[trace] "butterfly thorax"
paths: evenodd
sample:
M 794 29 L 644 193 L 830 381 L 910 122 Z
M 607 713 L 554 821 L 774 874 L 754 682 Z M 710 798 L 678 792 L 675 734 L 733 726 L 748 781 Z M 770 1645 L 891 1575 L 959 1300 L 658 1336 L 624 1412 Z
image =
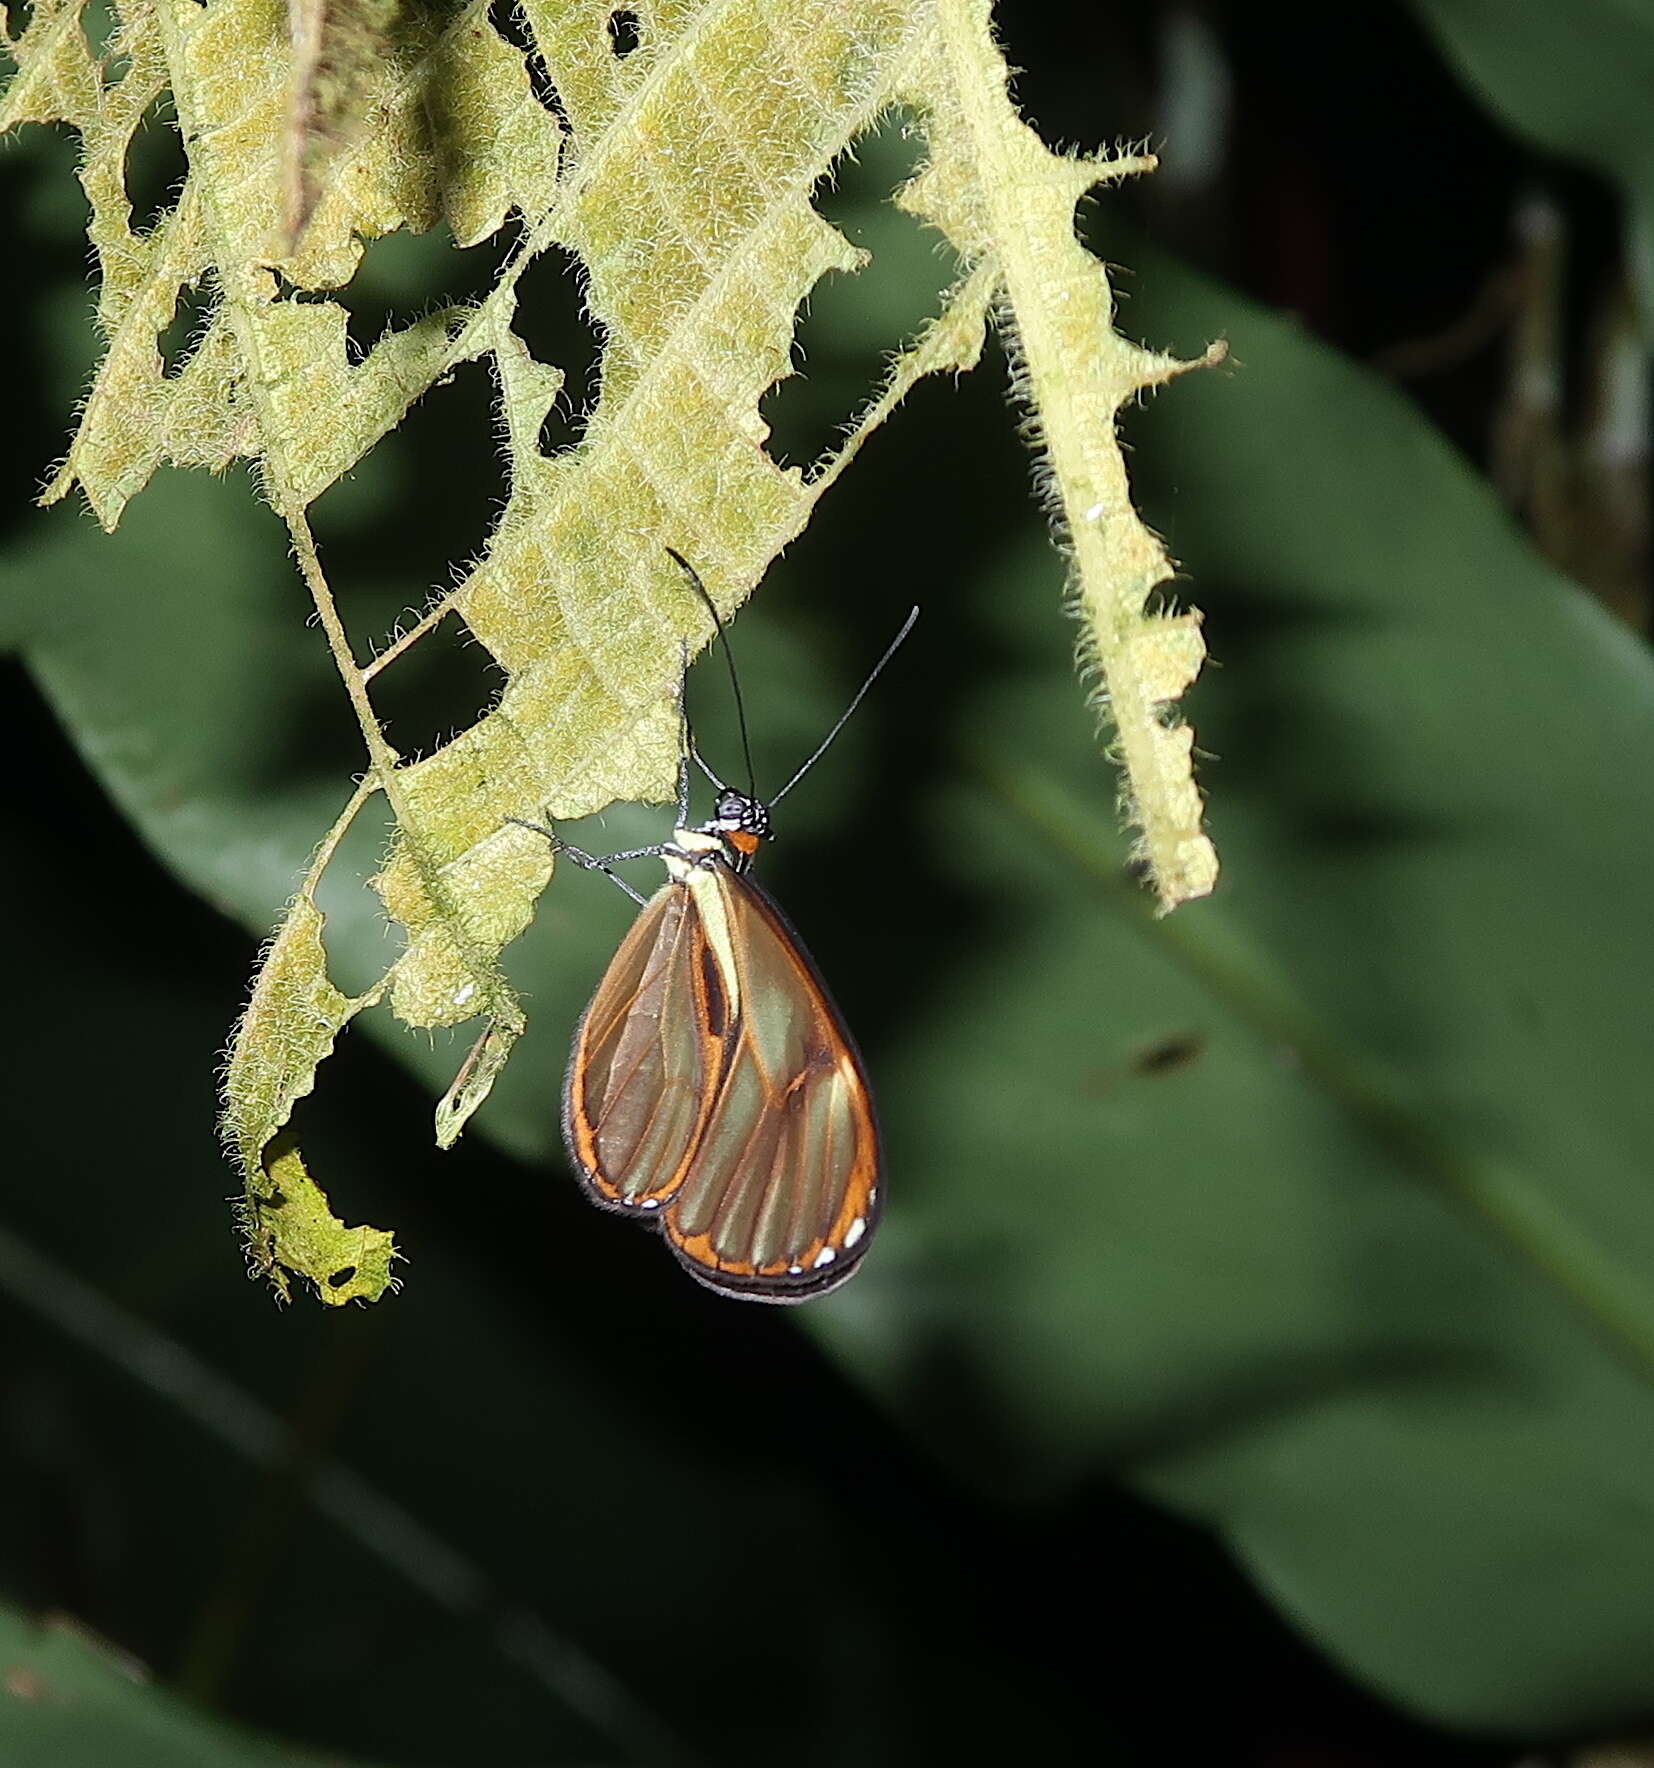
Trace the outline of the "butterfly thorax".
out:
M 726 892 L 731 886 L 718 875 L 722 871 L 738 876 L 745 872 L 761 842 L 771 834 L 768 806 L 749 795 L 723 788 L 715 802 L 713 818 L 698 828 L 677 829 L 661 856 L 673 883 L 687 889 L 720 972 L 730 1013 L 739 1010 L 741 987 Z

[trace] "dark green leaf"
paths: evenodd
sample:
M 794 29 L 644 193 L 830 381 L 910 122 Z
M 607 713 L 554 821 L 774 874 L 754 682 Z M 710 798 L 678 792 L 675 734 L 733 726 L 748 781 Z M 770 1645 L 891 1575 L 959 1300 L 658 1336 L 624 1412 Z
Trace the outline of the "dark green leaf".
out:
M 1037 1487 L 1105 1464 L 1219 1527 L 1274 1598 L 1341 1661 L 1397 1699 L 1458 1726 L 1570 1728 L 1643 1707 L 1654 1694 L 1654 1500 L 1642 1471 L 1654 1455 L 1651 1329 L 1654 957 L 1642 929 L 1654 859 L 1654 674 L 1643 646 L 1527 549 L 1474 476 L 1400 398 L 1294 329 L 1132 246 L 1119 253 L 1143 269 L 1132 325 L 1175 346 L 1227 330 L 1238 366 L 1179 386 L 1132 427 L 1152 514 L 1200 585 L 1217 671 L 1190 709 L 1214 752 L 1202 772 L 1227 870 L 1217 896 L 1156 924 L 1124 881 L 1108 794 L 1063 691 L 1064 646 L 1041 609 L 1050 576 L 1035 552 L 982 582 L 983 615 L 1005 665 L 969 713 L 961 787 L 937 809 L 946 854 L 983 895 L 982 932 L 960 951 L 951 984 L 883 1072 L 894 1172 L 887 1243 L 827 1323 L 832 1341 L 965 1470 Z M 936 1368 L 959 1370 L 973 1401 L 938 1403 Z
M 0 1610 L 0 1759 L 20 1765 L 50 1764 L 50 1768 L 259 1768 L 324 1768 L 324 1757 L 279 1745 L 201 1714 L 150 1682 L 146 1671 L 101 1641 L 61 1620 L 39 1622 Z M 343 1757 L 328 1755 L 326 1768 L 347 1768 Z

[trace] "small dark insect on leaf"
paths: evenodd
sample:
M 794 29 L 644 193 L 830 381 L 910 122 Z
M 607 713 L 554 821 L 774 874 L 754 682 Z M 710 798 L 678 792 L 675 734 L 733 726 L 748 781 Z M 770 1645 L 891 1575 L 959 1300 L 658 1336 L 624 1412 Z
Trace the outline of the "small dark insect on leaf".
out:
M 1196 1032 L 1168 1037 L 1148 1046 L 1136 1055 L 1132 1063 L 1133 1071 L 1144 1076 L 1158 1076 L 1174 1072 L 1188 1066 L 1204 1053 L 1205 1039 Z
M 327 1280 L 329 1286 L 336 1289 L 344 1287 L 356 1276 L 356 1266 L 347 1266 L 330 1274 Z
M 641 25 L 637 13 L 624 7 L 612 13 L 607 20 L 607 29 L 616 59 L 624 59 L 635 51 L 641 44 Z

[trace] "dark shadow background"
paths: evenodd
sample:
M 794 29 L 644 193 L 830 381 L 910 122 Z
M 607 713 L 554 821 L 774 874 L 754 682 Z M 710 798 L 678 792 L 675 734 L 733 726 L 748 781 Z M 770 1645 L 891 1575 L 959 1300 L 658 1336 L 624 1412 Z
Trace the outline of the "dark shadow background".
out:
M 366 1041 L 347 1038 L 302 1126 L 329 1166 L 350 1172 L 354 1215 L 397 1222 L 419 1280 L 372 1313 L 277 1312 L 243 1279 L 221 1198 L 232 1185 L 213 1148 L 214 1067 L 255 954 L 251 939 L 175 886 L 105 799 L 18 664 L 6 664 L 0 712 L 12 773 L 3 891 L 18 977 L 3 1098 L 9 1229 L 141 1321 L 156 1322 L 283 1420 L 282 1447 L 259 1468 L 0 1284 L 0 1595 L 15 1604 L 71 1613 L 213 1707 L 319 1746 L 405 1762 L 1205 1760 L 1288 1768 L 1504 1763 L 1540 1740 L 1448 1737 L 1384 1706 L 1293 1634 L 1205 1535 L 1108 1486 L 1031 1514 L 954 1487 L 781 1315 L 692 1293 L 654 1242 L 584 1208 L 560 1175 L 518 1166 L 474 1137 L 439 1157 L 415 1085 Z M 1020 101 L 1048 140 L 1094 144 L 1099 116 L 1123 139 L 1163 130 L 1170 35 L 1195 21 L 1233 85 L 1230 149 L 1213 177 L 1136 186 L 1109 200 L 1157 239 L 1370 363 L 1458 328 L 1512 261 L 1514 204 L 1539 187 L 1571 221 L 1570 335 L 1619 266 L 1616 199 L 1583 173 L 1537 162 L 1465 94 L 1402 6 L 1010 5 L 1001 16 Z M 775 617 L 808 622 L 826 587 L 845 632 L 883 630 L 890 577 L 944 583 L 1027 523 L 1028 477 L 994 363 L 958 390 L 926 385 L 834 495 L 833 518 L 798 547 Z M 842 828 L 801 836 L 778 863 L 786 898 L 874 1060 L 890 1023 L 937 980 L 984 908 L 907 828 L 922 783 L 950 765 L 934 734 L 951 726 L 930 694 L 874 697 L 857 737 L 883 764 L 876 860 L 844 866 Z M 480 544 L 491 501 L 486 388 L 474 374 L 424 401 L 399 439 L 418 519 L 345 524 L 329 539 L 338 573 L 417 578 Z M 318 1521 L 305 1484 L 337 1454 L 484 1570 L 460 1600 L 435 1600 Z M 1494 324 L 1406 383 L 1431 418 L 1482 465 L 1509 376 L 1507 333 Z M 6 307 L 56 326 L 84 288 L 84 243 L 48 216 L 0 269 Z M 70 393 L 39 354 L 9 374 L 4 482 L 29 487 L 61 445 Z M 473 714 L 486 685 L 460 660 L 401 675 L 387 711 L 408 746 Z M 552 1678 L 567 1692 L 600 1665 L 584 1722 L 569 1718 L 510 1648 L 526 1604 L 568 1648 Z M 548 267 L 525 295 L 525 333 L 546 360 L 579 355 L 580 314 Z M 966 624 L 938 620 L 926 671 L 939 693 L 963 695 L 989 662 Z M 104 998 L 150 1028 L 138 1050 L 106 1042 L 85 1002 Z M 351 745 L 339 707 L 318 705 L 301 734 L 319 761 Z M 1214 655 L 1244 652 L 1248 610 L 1215 604 L 1205 630 Z M 652 1719 L 605 1722 L 604 1675 L 644 1691 Z M 37 161 L 19 153 L 0 163 L 7 204 L 26 211 Z M 121 1171 L 99 1158 L 92 1129 L 135 1124 Z M 35 516 L 17 495 L 0 516 L 0 542 L 17 544 Z M 429 1441 L 475 1441 L 463 1480 Z M 753 1493 L 739 1539 L 713 1497 Z M 42 953 L 68 954 L 74 988 L 48 987 Z M 586 1404 L 614 1425 L 614 1441 L 587 1441 Z M 520 1222 L 526 1196 L 537 1231 L 488 1234 L 478 1224 Z M 807 410 L 793 418 L 800 455 L 815 442 Z M 661 1489 L 662 1442 L 684 1487 Z M 880 991 L 899 954 L 904 1000 Z M 605 1592 L 653 1591 L 647 1612 Z M 548 1114 L 560 1080 L 544 1043 Z M 384 323 L 363 297 L 363 336 Z

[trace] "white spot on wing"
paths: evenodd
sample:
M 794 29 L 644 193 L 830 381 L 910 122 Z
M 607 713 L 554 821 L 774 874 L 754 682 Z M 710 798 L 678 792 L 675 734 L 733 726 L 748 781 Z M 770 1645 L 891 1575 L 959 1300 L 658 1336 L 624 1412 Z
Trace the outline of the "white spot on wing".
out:
M 659 1207 L 659 1199 L 651 1197 L 641 1200 L 639 1207 L 645 1210 L 652 1210 Z
M 788 1273 L 793 1275 L 802 1274 L 803 1267 L 797 1264 L 793 1264 L 788 1267 Z
M 829 1246 L 822 1249 L 813 1262 L 812 1269 L 819 1269 L 833 1262 L 837 1255 L 835 1249 Z
M 846 1250 L 854 1247 L 863 1236 L 866 1230 L 866 1218 L 857 1218 L 851 1225 L 844 1237 L 844 1245 Z

